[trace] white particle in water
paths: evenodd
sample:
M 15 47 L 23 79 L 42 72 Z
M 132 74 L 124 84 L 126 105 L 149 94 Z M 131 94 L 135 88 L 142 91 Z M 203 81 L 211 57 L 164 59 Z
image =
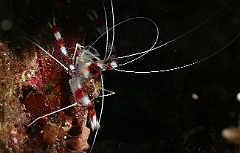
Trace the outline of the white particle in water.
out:
M 195 100 L 199 100 L 199 96 L 197 94 L 193 93 L 192 92 L 191 97 Z
M 240 101 L 240 92 L 239 92 L 236 97 L 236 98 L 238 101 L 239 103 Z

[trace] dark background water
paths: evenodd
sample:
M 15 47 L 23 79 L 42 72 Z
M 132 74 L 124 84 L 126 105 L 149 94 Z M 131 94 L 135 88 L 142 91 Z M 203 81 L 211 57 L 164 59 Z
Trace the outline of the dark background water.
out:
M 101 146 L 114 150 L 118 145 L 154 144 L 158 144 L 170 140 L 174 143 L 180 143 L 185 132 L 198 128 L 200 132 L 207 131 L 207 136 L 213 136 L 227 144 L 221 137 L 221 132 L 224 128 L 237 125 L 239 113 L 239 103 L 236 99 L 240 84 L 239 53 L 239 45 L 240 37 L 222 51 L 209 59 L 193 66 L 184 69 L 163 73 L 144 74 L 122 73 L 114 71 L 104 73 L 105 88 L 117 93 L 112 96 L 106 97 L 101 123 L 101 129 L 98 135 L 95 149 L 99 152 L 108 152 L 101 150 Z M 184 37 L 150 53 L 138 60 L 120 69 L 143 71 L 168 69 L 188 64 L 202 59 L 218 51 L 231 41 L 240 31 L 239 25 L 240 15 L 240 1 L 232 0 L 215 16 L 205 24 Z M 29 1 L 19 2 L 11 1 L 9 12 L 1 16 L 1 19 L 8 18 L 12 19 L 18 28 L 25 32 L 29 37 L 33 38 L 39 34 L 53 14 L 57 18 L 65 42 L 70 41 L 76 36 L 81 26 L 86 28 L 86 34 L 85 44 L 89 45 L 97 38 L 98 34 L 87 17 L 85 13 L 91 14 L 93 9 L 104 22 L 103 5 L 101 1 L 82 1 Z M 157 46 L 173 39 L 187 32 L 206 20 L 224 5 L 225 1 L 211 0 L 205 1 L 191 0 L 167 1 L 153 0 L 149 1 L 145 0 L 113 0 L 115 24 L 132 17 L 141 16 L 151 18 L 158 26 L 160 33 Z M 145 20 L 133 20 L 116 27 L 115 44 L 116 50 L 119 56 L 147 50 L 154 43 L 156 36 L 156 30 L 152 24 Z M 1 38 L 11 42 L 9 46 L 14 48 L 18 45 L 11 31 L 1 31 Z M 109 25 L 111 27 L 111 8 L 109 0 L 103 4 L 106 8 Z M 94 47 L 103 55 L 104 45 L 100 40 Z M 195 100 L 190 96 L 194 93 L 198 95 L 199 99 Z M 96 106 L 99 113 L 101 103 L 97 103 Z M 119 60 L 120 64 L 129 60 Z M 90 137 L 89 145 L 92 139 Z
M 236 99 L 236 96 L 239 91 L 239 38 L 220 53 L 209 59 L 194 66 L 179 70 L 165 73 L 141 74 L 110 72 L 104 73 L 105 79 L 105 88 L 115 91 L 116 95 L 106 98 L 105 103 L 104 112 L 102 118 L 102 129 L 97 140 L 106 139 L 112 139 L 122 143 L 128 143 L 157 142 L 181 137 L 183 133 L 197 127 L 203 127 L 212 134 L 221 137 L 221 129 L 238 124 L 239 104 Z M 173 68 L 197 61 L 210 55 L 220 49 L 234 38 L 239 32 L 239 2 L 235 1 L 230 1 L 228 5 L 222 11 L 201 27 L 188 35 L 162 48 L 150 53 L 143 58 L 121 69 L 143 71 L 165 69 Z M 159 45 L 173 39 L 197 26 L 208 18 L 223 6 L 224 1 L 140 1 L 122 2 L 114 1 L 115 18 L 117 22 L 131 17 L 140 16 L 148 17 L 154 20 L 158 25 L 160 32 L 158 44 Z M 142 51 L 150 48 L 154 41 L 155 37 L 154 27 L 147 21 L 131 21 L 116 28 L 116 41 L 115 41 L 117 52 L 121 55 Z M 191 97 L 191 93 L 195 93 L 199 96 L 199 100 L 195 100 Z M 109 3 L 105 3 L 109 14 L 110 10 Z

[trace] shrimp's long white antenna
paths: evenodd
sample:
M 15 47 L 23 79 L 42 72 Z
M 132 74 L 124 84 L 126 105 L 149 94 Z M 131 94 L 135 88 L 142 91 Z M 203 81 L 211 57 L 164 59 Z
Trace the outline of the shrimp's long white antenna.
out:
M 100 125 L 102 113 L 103 112 L 104 102 L 104 96 L 105 98 L 104 93 L 104 86 L 103 77 L 101 73 L 100 77 L 101 76 L 102 91 L 102 96 L 103 94 L 102 99 L 102 103 L 99 117 L 99 121 L 98 121 Z M 99 129 L 97 128 L 95 133 L 91 148 L 89 153 L 91 153 L 96 140 L 96 139 L 98 132 Z
M 113 25 L 112 29 L 113 31 L 112 36 L 112 40 L 110 48 L 110 51 L 108 55 L 108 58 L 110 58 L 110 56 L 114 46 L 113 47 L 114 43 L 115 31 L 115 20 L 114 15 L 113 4 L 112 0 L 111 0 L 111 4 L 112 18 L 112 25 Z
M 60 109 L 52 112 L 44 115 L 37 118 L 29 124 L 27 126 L 29 127 L 30 126 L 38 120 L 45 117 L 52 115 L 56 113 L 64 110 L 72 107 L 77 105 L 79 103 L 77 102 L 74 103 L 70 105 Z
M 177 40 L 183 37 L 188 34 L 197 29 L 203 25 L 211 19 L 216 15 L 224 8 L 226 7 L 228 3 L 225 4 L 225 5 L 220 8 L 220 9 L 207 19 L 203 22 L 197 26 L 185 33 L 165 43 L 161 45 L 154 48 L 152 47 L 148 50 L 147 50 L 140 52 L 132 54 L 119 57 L 114 58 L 116 59 L 120 59 L 134 56 L 138 55 L 142 55 L 132 60 L 122 64 L 119 64 L 119 66 L 122 66 L 132 62 L 140 58 L 150 52 L 160 48 Z M 115 27 L 120 25 L 124 23 L 132 20 L 141 19 L 148 20 L 153 23 L 156 27 L 156 29 L 158 29 L 155 22 L 152 20 L 148 18 L 142 17 L 133 17 L 135 18 L 130 18 L 122 21 L 118 23 L 112 27 L 108 29 L 107 30 L 107 31 L 98 37 L 90 46 L 90 47 L 94 45 L 104 34 L 111 30 Z M 153 46 L 155 46 L 156 41 L 157 41 L 158 37 L 157 36 Z
M 44 49 L 39 45 L 35 42 L 27 38 L 25 39 L 27 39 L 35 45 L 44 52 L 48 55 L 59 64 L 67 71 L 69 70 L 67 67 L 58 60 L 47 51 Z
M 113 28 L 118 26 L 126 22 L 133 20 L 141 19 L 150 21 L 151 22 L 155 25 L 156 29 L 158 29 L 157 25 L 152 19 L 144 17 L 132 17 L 134 18 L 129 18 L 118 23 L 112 27 L 106 30 L 107 31 L 103 33 L 89 46 L 92 47 L 101 37 L 102 39 L 102 35 L 103 36 L 109 31 L 113 29 Z M 154 43 L 155 44 L 157 42 L 158 38 L 157 36 Z M 135 55 L 143 54 L 145 53 L 141 52 L 139 53 L 138 53 Z M 146 52 L 148 51 L 143 51 Z M 114 58 L 117 59 L 119 58 Z M 133 54 L 132 56 L 134 56 Z
M 197 64 L 210 58 L 217 54 L 223 50 L 227 47 L 240 36 L 240 32 L 238 35 L 234 37 L 231 41 L 222 48 L 216 52 L 215 52 L 212 54 L 202 59 L 189 64 L 186 64 L 186 65 L 173 68 L 162 70 L 145 71 L 138 71 L 126 70 L 114 69 L 115 70 L 120 72 L 135 73 L 148 74 L 152 73 L 167 72 L 175 70 L 183 69 L 184 68 Z
M 134 56 L 142 54 L 145 54 L 160 48 L 167 45 L 168 44 L 173 42 L 183 37 L 188 34 L 197 29 L 203 25 L 211 19 L 217 14 L 225 7 L 226 7 L 227 3 L 216 12 L 211 16 L 208 18 L 203 22 L 200 23 L 202 24 L 200 24 L 187 32 L 169 41 L 161 45 L 154 48 L 152 48 L 148 50 L 132 54 L 119 57 L 114 58 L 116 59 L 120 59 Z M 124 64 L 120 64 L 120 66 L 125 65 L 125 62 Z M 111 30 L 110 28 L 109 30 Z
M 108 28 L 107 17 L 106 10 L 104 5 L 104 1 L 102 1 L 104 10 L 105 19 L 105 23 L 106 35 L 106 40 L 105 53 L 104 58 L 105 60 L 107 55 L 108 49 L 108 47 L 109 43 L 108 45 L 109 37 L 109 33 L 107 32 L 109 32 Z
M 157 34 L 156 33 L 156 37 L 155 41 L 152 46 L 149 50 L 151 51 L 155 46 L 158 40 L 159 34 L 159 30 L 157 24 L 154 22 L 152 22 L 155 26 Z M 149 52 L 146 52 L 141 55 L 129 61 L 122 64 L 118 64 L 118 66 L 123 66 L 127 64 L 131 63 L 139 59 L 147 54 Z M 119 57 L 115 58 L 115 59 L 119 59 L 117 58 Z

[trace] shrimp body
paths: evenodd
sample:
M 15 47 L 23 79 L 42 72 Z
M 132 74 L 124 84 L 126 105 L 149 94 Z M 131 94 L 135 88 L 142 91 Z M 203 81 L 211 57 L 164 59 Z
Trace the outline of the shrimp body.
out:
M 53 17 L 53 25 L 48 23 L 60 47 L 60 49 L 66 60 L 68 66 L 66 66 L 59 61 L 49 53 L 42 48 L 34 42 L 33 43 L 46 53 L 64 68 L 68 72 L 71 77 L 69 83 L 75 102 L 69 106 L 52 112 L 48 114 L 39 117 L 30 123 L 28 126 L 32 125 L 33 123 L 42 118 L 74 106 L 81 106 L 86 107 L 88 111 L 91 128 L 93 130 L 99 129 L 100 125 L 98 120 L 96 116 L 96 111 L 93 104 L 95 99 L 100 96 L 100 91 L 103 90 L 103 81 L 101 72 L 104 71 L 112 70 L 118 67 L 117 62 L 113 57 L 115 57 L 115 52 L 114 47 L 109 47 L 108 45 L 109 51 L 108 49 L 109 57 L 102 59 L 98 58 L 99 54 L 96 49 L 90 46 L 83 46 L 77 43 L 75 47 L 74 54 L 72 58 L 69 57 L 68 52 L 64 44 L 63 40 L 59 31 L 56 25 L 55 19 Z M 98 25 L 95 25 L 97 28 L 100 34 L 102 34 L 107 30 L 103 30 L 105 27 L 94 12 L 95 18 L 89 17 L 93 20 L 98 22 Z M 110 40 L 107 41 L 111 42 Z

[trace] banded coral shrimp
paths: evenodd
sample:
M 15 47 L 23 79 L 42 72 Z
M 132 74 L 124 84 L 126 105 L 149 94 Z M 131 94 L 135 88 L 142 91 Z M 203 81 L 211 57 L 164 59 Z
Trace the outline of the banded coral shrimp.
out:
M 112 80 L 115 83 L 113 84 L 114 88 L 109 88 L 109 87 L 106 89 L 112 89 L 119 88 L 126 93 L 122 95 L 130 94 L 127 96 L 116 97 L 118 98 L 116 99 L 121 100 L 116 104 L 115 100 L 113 100 L 113 102 L 116 107 L 112 107 L 112 109 L 108 109 L 108 113 L 112 114 L 111 115 L 107 115 L 106 119 L 109 117 L 114 117 L 120 115 L 123 109 L 124 110 L 126 117 L 124 117 L 125 122 L 123 125 L 117 126 L 121 127 L 121 132 L 129 136 L 131 140 L 137 139 L 129 132 L 128 131 L 134 132 L 132 131 L 137 130 L 136 133 L 140 134 L 143 132 L 139 132 L 137 131 L 141 131 L 141 127 L 142 127 L 148 130 L 145 131 L 148 131 L 152 129 L 158 131 L 152 127 L 147 126 L 146 124 L 149 124 L 151 120 L 155 119 L 154 124 L 155 128 L 160 126 L 157 124 L 161 123 L 161 127 L 162 129 L 160 131 L 169 132 L 165 135 L 167 135 L 171 136 L 170 132 L 166 131 L 163 127 L 167 125 L 165 124 L 167 116 L 168 113 L 166 111 L 173 111 L 170 109 L 166 109 L 170 107 L 168 106 L 166 100 L 164 99 L 168 96 L 161 96 L 153 94 L 154 92 L 156 93 L 162 93 L 157 90 L 160 88 L 158 87 L 154 87 L 150 90 L 151 94 L 148 95 L 150 96 L 142 99 L 145 99 L 141 102 L 139 99 L 136 103 L 136 97 L 133 97 L 135 93 L 130 93 L 133 91 L 137 91 L 138 92 L 137 96 L 141 98 L 141 93 L 142 95 L 150 92 L 143 91 L 143 93 L 142 93 L 135 88 L 137 87 L 132 86 L 134 82 L 138 81 L 136 80 L 131 79 L 131 74 L 127 74 L 129 76 L 125 77 L 125 73 L 121 73 L 124 77 L 122 78 L 128 78 L 130 83 L 127 83 L 126 89 L 121 86 L 118 86 L 117 81 L 121 81 L 121 79 L 114 75 L 114 72 L 109 73 L 112 75 L 109 79 L 106 73 L 106 79 Z M 150 79 L 147 77 L 141 75 L 139 76 L 134 75 L 135 79 L 136 78 L 136 76 L 141 83 L 140 85 L 144 88 L 141 89 L 145 89 L 145 88 L 150 85 L 146 84 L 145 84 L 147 79 L 147 83 L 152 84 L 157 84 L 157 81 L 167 79 L 163 77 L 159 79 L 159 76 L 154 78 L 153 74 L 152 76 L 151 74 Z M 108 132 L 114 130 L 114 132 L 118 131 L 119 129 L 115 127 L 110 129 L 107 129 L 111 127 L 112 126 L 106 126 L 110 124 L 105 124 L 105 126 L 102 130 L 105 128 Z M 167 90 L 169 92 L 166 87 L 172 85 L 168 82 L 167 86 L 165 82 L 161 82 L 161 87 L 165 87 L 164 88 L 163 90 Z M 167 77 L 174 79 L 179 73 L 173 74 L 176 72 L 172 72 L 171 75 L 165 74 L 163 75 L 167 75 Z M 115 109 L 119 107 L 118 106 L 121 102 L 126 102 L 126 104 L 121 110 Z M 141 125 L 136 125 L 134 121 L 137 119 L 135 118 L 141 118 Z M 117 123 L 114 121 L 123 121 L 122 117 L 117 117 L 117 119 L 115 118 L 113 123 Z M 145 62 L 141 61 L 140 63 L 135 63 L 138 65 L 143 68 L 145 68 L 139 64 L 144 63 L 146 63 L 144 64 L 149 65 L 146 60 Z M 162 122 L 159 117 L 153 114 L 156 112 L 161 113 L 163 114 L 159 115 L 163 120 Z M 127 100 L 131 101 L 132 104 L 134 104 L 134 107 L 130 107 L 126 106 L 131 102 L 127 102 Z M 151 63 L 153 60 L 155 63 L 154 57 L 149 56 L 151 57 L 146 57 L 147 59 L 151 59 Z M 123 138 L 119 141 L 125 143 L 127 138 Z M 172 105 L 176 104 L 175 102 L 170 99 L 169 102 L 172 102 Z M 163 104 L 156 103 L 152 103 L 156 101 L 161 101 L 162 103 Z M 134 48 L 133 43 L 131 43 L 131 48 L 133 49 Z M 144 116 L 140 116 L 140 112 L 143 112 Z M 179 63 L 173 63 L 173 64 L 178 66 L 178 64 L 183 65 Z M 126 119 L 132 119 L 131 123 Z M 161 59 L 161 62 L 166 63 L 163 59 Z M 117 91 L 118 95 L 122 92 L 121 91 Z M 124 53 L 125 48 L 121 49 Z M 160 56 L 158 56 L 157 60 L 159 60 Z M 185 65 L 187 61 L 183 61 Z M 171 121 L 171 125 L 175 125 Z M 163 91 L 162 94 L 160 95 L 165 95 Z M 147 141 L 148 140 L 150 139 L 145 137 Z M 127 129 L 123 127 L 128 126 Z M 142 141 L 144 138 L 144 136 L 142 136 Z M 152 79 L 154 82 L 149 81 Z M 142 30 L 141 33 L 145 33 Z M 46 64 L 51 64 L 51 62 L 50 62 Z M 154 64 L 157 66 L 160 64 Z M 128 97 L 125 100 L 124 97 Z M 185 106 L 181 106 L 182 109 Z M 147 107 L 149 108 L 147 109 L 143 109 Z M 150 137 L 152 135 L 148 133 Z M 151 98 L 156 98 L 155 100 Z M 120 48 L 116 50 L 118 51 Z M 159 107 L 159 105 L 161 106 L 163 107 Z M 143 49 L 144 51 L 144 48 L 140 48 Z M 143 59 L 140 60 L 144 60 L 144 57 Z M 142 109 L 140 108 L 145 107 Z M 181 116 L 180 112 L 179 115 Z M 180 60 L 182 60 L 181 57 Z M 143 80 L 140 79 L 143 78 Z M 48 91 L 51 92 L 51 90 Z M 101 125 L 104 126 L 104 124 Z M 150 55 L 149 53 L 148 56 Z M 138 62 L 140 61 L 135 61 Z M 147 68 L 150 69 L 152 68 Z M 115 91 L 118 89 L 114 90 Z M 135 89 L 137 90 L 132 90 Z M 164 108 L 165 110 L 162 109 Z M 137 115 L 136 113 L 137 110 Z M 148 113 L 151 112 L 150 114 Z M 111 132 L 110 135 L 112 134 Z

